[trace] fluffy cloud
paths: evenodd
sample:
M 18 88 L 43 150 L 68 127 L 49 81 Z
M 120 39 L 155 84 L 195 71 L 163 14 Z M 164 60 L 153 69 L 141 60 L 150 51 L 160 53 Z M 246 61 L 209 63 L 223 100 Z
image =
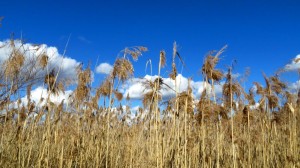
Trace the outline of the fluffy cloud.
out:
M 36 107 L 41 107 L 45 105 L 48 98 L 48 95 L 50 101 L 55 104 L 58 105 L 63 101 L 64 101 L 64 105 L 69 105 L 68 104 L 70 99 L 69 98 L 73 91 L 69 90 L 64 92 L 59 92 L 58 94 L 54 95 L 52 94 L 49 96 L 47 89 L 46 89 L 41 86 L 38 87 L 31 91 L 31 97 L 30 95 L 31 101 L 35 103 Z M 21 99 L 21 105 L 22 105 L 26 106 L 28 103 L 27 95 L 22 98 Z M 19 106 L 17 102 L 18 101 L 15 101 L 9 105 L 11 109 L 12 108 L 18 108 Z M 7 111 L 6 110 L 2 110 L 1 112 L 0 110 L 0 115 L 5 115 Z M 34 117 L 38 114 L 34 113 L 31 113 L 33 114 L 30 114 L 29 119 L 30 117 Z M 42 118 L 42 120 L 45 120 L 45 114 Z M 66 107 L 68 106 L 64 106 Z
M 124 93 L 125 97 L 128 93 L 131 99 L 141 99 L 146 92 L 148 92 L 148 91 L 143 84 L 145 82 L 148 80 L 153 81 L 157 78 L 157 76 L 153 76 L 147 75 L 143 78 L 136 78 L 132 79 L 125 84 L 121 90 Z M 175 88 L 175 81 L 170 78 L 162 78 L 165 85 L 162 86 L 161 92 L 163 96 L 163 98 L 171 97 L 175 96 L 175 91 L 176 89 L 179 93 L 187 90 L 188 86 L 188 81 L 189 79 L 185 77 L 180 74 L 176 77 L 177 84 L 177 88 Z M 191 80 L 191 86 L 193 90 L 193 95 L 197 97 L 203 92 L 204 88 L 205 87 L 207 87 L 210 93 L 212 87 L 210 85 L 206 86 L 205 86 L 205 82 L 201 81 L 195 81 Z M 214 85 L 215 93 L 218 94 L 222 92 L 222 84 L 216 84 L 218 85 Z
M 102 74 L 108 74 L 112 71 L 113 67 L 113 66 L 107 63 L 101 63 L 100 65 L 96 67 L 96 72 Z
M 289 87 L 290 90 L 293 91 L 298 91 L 300 87 L 300 80 L 299 80 L 295 82 L 290 84 Z
M 142 83 L 145 80 L 141 79 L 140 81 L 134 82 L 130 82 L 129 81 L 130 85 L 131 86 L 127 85 L 128 88 L 125 87 L 124 90 L 125 90 L 124 94 L 125 96 L 129 95 L 131 99 L 138 99 L 142 98 L 142 96 L 144 93 L 145 88 Z
M 295 71 L 300 69 L 300 54 L 296 56 L 291 63 L 286 65 L 284 69 L 284 70 L 289 71 Z
M 235 79 L 240 77 L 242 75 L 238 73 L 233 73 L 232 75 L 233 76 L 231 77 Z
M 40 86 L 31 91 L 31 101 L 32 101 L 41 106 L 45 104 L 48 97 L 49 96 L 49 100 L 57 105 L 61 103 L 64 99 L 65 104 L 69 102 L 69 97 L 72 93 L 74 91 L 69 90 L 64 92 L 65 93 L 61 92 L 60 91 L 57 95 L 51 94 L 50 97 L 48 93 L 47 89 Z M 28 101 L 27 98 L 27 96 L 26 96 L 21 99 L 23 104 L 26 105 Z
M 57 51 L 59 50 L 55 47 L 48 46 L 44 44 L 40 45 L 36 45 L 28 43 L 22 44 L 22 42 L 18 40 L 15 40 L 14 43 L 15 47 L 19 52 L 24 54 L 25 58 L 24 69 L 26 69 L 26 66 L 30 66 L 34 60 L 35 63 L 42 54 L 46 54 L 48 57 L 48 64 L 45 69 L 39 68 L 35 68 L 37 77 L 43 77 L 53 69 L 56 71 L 54 72 L 59 72 L 58 79 L 59 80 L 65 80 L 67 79 L 71 81 L 75 82 L 77 78 L 76 72 L 76 68 L 80 63 L 78 62 L 74 59 L 64 56 Z M 9 45 L 9 41 L 0 41 L 0 64 L 3 64 L 9 57 L 12 51 L 12 47 Z

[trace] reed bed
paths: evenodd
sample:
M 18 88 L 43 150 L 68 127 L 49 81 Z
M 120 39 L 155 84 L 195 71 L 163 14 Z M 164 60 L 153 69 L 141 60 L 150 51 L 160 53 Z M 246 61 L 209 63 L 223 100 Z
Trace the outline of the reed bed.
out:
M 143 83 L 147 89 L 141 102 L 143 106 L 129 124 L 129 117 L 131 113 L 130 103 L 130 95 L 123 95 L 118 91 L 121 85 L 133 76 L 134 68 L 131 61 L 136 61 L 148 48 L 139 46 L 127 48 L 121 52 L 125 55 L 116 59 L 113 70 L 98 88 L 91 88 L 91 68 L 79 66 L 77 70 L 78 80 L 73 93 L 70 97 L 70 104 L 66 105 L 63 100 L 60 104 L 53 103 L 49 98 L 41 105 L 31 101 L 30 93 L 36 82 L 41 82 L 47 86 L 49 95 L 54 95 L 63 91 L 67 84 L 58 82 L 59 69 L 49 71 L 43 78 L 36 78 L 35 71 L 47 69 L 48 56 L 43 54 L 28 65 L 23 53 L 14 47 L 14 40 L 11 40 L 12 51 L 7 61 L 3 63 L 0 78 L 0 109 L 1 113 L 0 124 L 0 167 L 7 167 L 300 167 L 300 121 L 300 93 L 291 93 L 284 82 L 280 81 L 279 75 L 268 77 L 263 74 L 265 81 L 264 85 L 255 82 L 256 90 L 245 91 L 237 79 L 232 77 L 233 64 L 228 68 L 226 73 L 216 68 L 221 54 L 226 50 L 227 45 L 217 52 L 209 52 L 200 66 L 204 83 L 204 90 L 199 97 L 193 97 L 193 88 L 188 85 L 186 91 L 180 92 L 174 88 L 175 96 L 168 100 L 162 100 L 162 86 L 166 85 L 160 75 L 166 63 L 166 52 L 162 51 L 158 53 L 159 60 L 157 79 Z M 178 86 L 176 59 L 185 66 L 178 52 L 176 42 L 174 44 L 170 77 Z M 222 95 L 215 95 L 213 85 L 224 80 Z M 18 96 L 25 88 L 27 96 L 27 104 L 22 104 Z M 118 107 L 116 102 L 126 98 L 127 103 Z M 255 104 L 255 97 L 259 98 L 257 107 L 253 108 Z M 166 109 L 161 103 L 166 102 Z

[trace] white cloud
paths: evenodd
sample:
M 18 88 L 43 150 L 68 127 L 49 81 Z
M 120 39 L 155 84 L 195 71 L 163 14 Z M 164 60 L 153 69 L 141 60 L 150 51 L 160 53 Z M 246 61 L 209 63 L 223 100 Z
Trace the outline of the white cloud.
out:
M 134 83 L 133 83 L 126 89 L 125 90 L 124 96 L 125 95 L 126 97 L 129 93 L 130 98 L 133 99 L 138 99 L 142 98 L 142 97 L 144 93 L 145 88 L 142 84 L 142 80 L 143 82 L 142 78 L 141 81 Z
M 284 68 L 284 70 L 289 71 L 295 71 L 300 69 L 300 60 L 296 61 L 298 59 L 300 59 L 300 54 L 296 56 L 291 63 L 286 65 Z
M 300 87 L 300 80 L 297 81 L 289 85 L 289 89 L 293 91 L 298 91 Z
M 50 95 L 50 97 L 46 88 L 44 88 L 41 86 L 38 87 L 31 91 L 31 101 L 36 102 L 34 103 L 41 106 L 44 105 L 46 103 L 46 99 L 47 99 L 49 95 L 49 97 L 50 101 L 56 104 L 57 105 L 61 103 L 64 99 L 64 103 L 68 103 L 69 101 L 69 97 L 72 93 L 74 91 L 68 90 L 63 93 L 64 92 L 59 92 L 57 95 L 53 94 Z M 24 105 L 26 105 L 28 101 L 27 99 L 27 95 L 21 99 L 21 100 Z M 43 99 L 43 101 L 39 101 L 42 99 Z
M 45 44 L 40 45 L 36 45 L 28 43 L 26 43 L 22 45 L 21 41 L 15 39 L 14 43 L 16 48 L 22 53 L 24 53 L 25 58 L 24 69 L 30 65 L 31 64 L 33 59 L 36 63 L 38 57 L 42 55 L 43 53 L 47 55 L 49 58 L 48 64 L 46 68 L 44 69 L 40 68 L 35 70 L 37 73 L 37 77 L 43 77 L 49 72 L 53 69 L 55 69 L 55 73 L 59 71 L 58 77 L 58 80 L 66 80 L 66 79 L 70 80 L 74 83 L 77 79 L 76 67 L 81 63 L 78 62 L 74 59 L 64 56 L 57 51 L 59 50 L 55 47 L 48 46 Z M 0 64 L 2 64 L 9 58 L 11 51 L 12 53 L 12 48 L 8 45 L 10 41 L 6 40 L 8 41 L 0 41 Z
M 147 79 L 148 80 L 154 81 L 157 76 L 153 76 L 147 75 L 143 78 L 135 78 L 130 80 L 125 84 L 121 90 L 124 94 L 126 97 L 128 93 L 131 99 L 141 99 L 145 93 L 147 93 L 148 90 L 143 86 L 143 81 L 144 83 Z M 175 91 L 176 89 L 179 93 L 187 90 L 188 86 L 188 78 L 185 77 L 180 74 L 176 77 L 177 84 L 177 88 L 175 89 L 175 81 L 170 78 L 162 78 L 164 83 L 167 85 L 163 85 L 161 91 L 163 98 L 171 97 L 175 96 Z M 201 81 L 195 81 L 191 80 L 191 86 L 193 90 L 193 95 L 197 97 L 201 96 L 200 95 L 203 91 L 205 86 L 205 82 Z M 215 86 L 214 84 L 215 93 L 218 94 L 222 92 L 222 84 L 216 84 Z M 210 93 L 211 90 L 211 86 L 209 84 L 207 87 Z M 169 87 L 165 86 L 168 85 Z
M 113 66 L 107 63 L 101 63 L 100 65 L 96 67 L 96 72 L 102 74 L 110 74 L 111 70 L 112 72 Z
M 34 102 L 36 107 L 40 108 L 41 107 L 45 105 L 48 98 L 48 95 L 50 101 L 55 104 L 58 105 L 63 101 L 64 101 L 64 105 L 68 105 L 70 101 L 69 97 L 73 92 L 72 90 L 68 90 L 63 93 L 64 92 L 60 92 L 57 94 L 52 94 L 49 96 L 47 89 L 46 89 L 41 86 L 38 87 L 31 91 L 31 97 L 30 95 L 31 101 L 32 102 Z M 26 107 L 28 103 L 27 95 L 22 98 L 21 99 L 21 106 L 24 106 Z M 10 108 L 16 108 L 21 107 L 17 105 L 19 104 L 17 103 L 19 102 L 15 101 L 10 104 Z M 38 114 L 34 113 L 31 113 L 33 114 L 30 114 L 29 119 L 30 117 L 34 117 Z M 0 110 L 0 114 L 6 114 L 6 110 L 2 110 L 1 112 Z M 42 118 L 42 120 L 45 120 L 45 114 Z M 16 116 L 15 117 L 16 119 Z
M 251 88 L 251 89 L 254 93 L 257 92 L 257 86 L 255 85 L 254 84 Z
M 140 106 L 135 106 L 131 108 L 132 111 L 137 112 L 139 110 Z
M 242 75 L 238 73 L 233 73 L 232 75 L 233 76 L 231 77 L 235 79 L 240 77 Z
M 258 108 L 260 104 L 259 103 L 255 103 L 255 105 L 251 105 L 248 107 L 252 110 L 254 110 Z

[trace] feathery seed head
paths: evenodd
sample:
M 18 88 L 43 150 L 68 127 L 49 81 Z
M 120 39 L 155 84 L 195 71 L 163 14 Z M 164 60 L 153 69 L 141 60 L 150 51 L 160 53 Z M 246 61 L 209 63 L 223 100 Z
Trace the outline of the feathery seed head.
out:
M 133 67 L 131 63 L 128 59 L 122 58 L 118 59 L 117 59 L 115 63 L 113 68 L 112 75 L 113 78 L 117 77 L 119 79 L 123 82 L 125 82 L 128 78 L 132 76 L 134 71 Z

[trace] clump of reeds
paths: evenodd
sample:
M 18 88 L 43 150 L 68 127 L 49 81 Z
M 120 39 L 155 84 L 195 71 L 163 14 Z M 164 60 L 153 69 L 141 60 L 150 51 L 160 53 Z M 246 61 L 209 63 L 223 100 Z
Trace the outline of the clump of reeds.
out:
M 48 64 L 49 58 L 45 53 L 41 55 L 39 59 L 40 66 L 41 66 L 43 70 Z
M 209 83 L 213 82 L 214 81 L 219 81 L 223 78 L 223 74 L 220 70 L 216 69 L 215 68 L 220 59 L 220 56 L 224 51 L 227 47 L 228 46 L 224 46 L 223 48 L 214 55 L 215 51 L 209 52 L 209 53 L 206 57 L 203 64 L 202 69 L 202 73 L 207 79 Z
M 117 59 L 114 65 L 112 73 L 113 78 L 117 77 L 119 79 L 124 82 L 125 81 L 130 77 L 133 75 L 133 71 L 134 71 L 133 67 L 130 61 L 124 58 L 119 58 L 121 59 Z
M 32 96 L 32 89 L 37 86 L 32 81 L 46 84 L 51 97 L 56 95 L 52 93 L 64 92 L 65 83 L 57 81 L 59 70 L 53 68 L 42 78 L 29 78 L 20 80 L 21 72 L 26 71 L 24 67 L 26 62 L 25 51 L 17 49 L 12 40 L 10 44 L 12 49 L 7 61 L 1 66 L 0 79 L 0 167 L 7 167 L 176 167 L 300 167 L 299 142 L 300 133 L 299 110 L 300 92 L 292 93 L 278 75 L 268 77 L 264 74 L 265 86 L 255 82 L 256 93 L 252 87 L 247 94 L 238 79 L 233 78 L 232 66 L 228 68 L 228 73 L 224 75 L 222 70 L 217 68 L 220 58 L 226 47 L 222 48 L 219 52 L 211 52 L 206 56 L 201 70 L 204 78 L 204 86 L 200 97 L 195 97 L 195 91 L 190 81 L 185 91 L 178 92 L 177 69 L 175 62 L 176 57 L 185 66 L 174 42 L 172 60 L 172 71 L 169 77 L 174 80 L 175 88 L 166 85 L 161 70 L 166 64 L 166 54 L 163 50 L 159 52 L 158 72 L 157 77 L 151 80 L 142 79 L 145 90 L 142 101 L 143 105 L 135 112 L 131 107 L 130 94 L 123 95 L 119 86 L 127 82 L 134 74 L 134 67 L 131 60 L 137 60 L 147 48 L 143 47 L 131 47 L 123 50 L 124 56 L 116 59 L 113 70 L 97 88 L 92 87 L 92 72 L 90 68 L 78 67 L 76 88 L 71 96 L 72 100 L 64 100 L 57 104 L 51 102 L 50 98 L 41 99 L 40 102 L 34 102 Z M 48 70 L 48 55 L 42 54 L 35 60 L 38 64 L 29 64 L 43 70 Z M 215 94 L 211 98 L 211 92 L 214 93 L 214 85 L 219 82 L 223 84 L 223 91 L 221 95 Z M 168 99 L 162 96 L 163 89 L 169 89 L 175 92 L 175 96 Z M 27 95 L 27 104 L 23 104 L 22 94 Z M 167 107 L 161 102 L 168 102 Z M 260 107 L 255 107 L 258 102 Z M 259 98 L 257 103 L 255 96 Z M 109 104 L 105 104 L 108 98 Z
M 9 59 L 4 63 L 4 73 L 6 77 L 12 80 L 20 73 L 21 69 L 24 64 L 25 60 L 25 58 L 24 54 L 20 52 L 18 48 L 16 48 L 13 40 L 11 40 L 10 46 L 12 51 L 10 57 L 9 55 Z

